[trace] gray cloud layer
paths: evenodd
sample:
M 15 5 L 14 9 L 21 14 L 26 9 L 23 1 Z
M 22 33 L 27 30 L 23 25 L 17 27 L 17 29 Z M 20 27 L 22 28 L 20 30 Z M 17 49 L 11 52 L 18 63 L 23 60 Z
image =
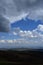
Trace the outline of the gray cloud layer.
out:
M 42 19 L 43 18 L 43 12 L 42 11 L 43 11 L 43 0 L 0 0 L 0 14 L 4 14 L 6 16 L 9 17 L 9 19 L 13 19 L 13 17 L 16 17 L 16 18 L 14 18 L 14 19 L 17 19 L 19 15 L 20 16 L 23 12 L 25 16 L 25 13 L 28 13 L 29 16 L 29 18 L 37 18 L 38 17 L 38 19 Z M 39 12 L 39 13 L 38 12 Z M 35 14 L 36 13 L 36 14 Z M 42 14 L 41 14 L 42 13 Z
M 3 26 L 5 26 L 4 28 L 6 28 L 6 26 L 4 25 L 4 23 L 8 25 L 7 30 L 8 31 L 9 26 L 8 23 L 6 23 L 8 21 L 6 18 L 8 18 L 12 22 L 14 20 L 15 21 L 15 20 L 18 20 L 28 15 L 28 18 L 30 18 L 30 19 L 40 19 L 43 20 L 43 0 L 0 0 L 0 15 L 5 16 L 4 21 L 2 21 L 3 20 L 3 17 L 1 18 L 1 16 L 0 17 L 1 18 L 0 20 L 0 32 L 2 30 Z M 5 23 L 4 21 L 6 21 Z M 3 26 L 1 24 L 3 24 Z M 2 19 L 2 20 L 1 19 Z M 2 23 L 1 23 L 2 22 Z M 1 28 L 2 27 L 2 28 Z M 3 30 L 4 30 L 4 29 Z

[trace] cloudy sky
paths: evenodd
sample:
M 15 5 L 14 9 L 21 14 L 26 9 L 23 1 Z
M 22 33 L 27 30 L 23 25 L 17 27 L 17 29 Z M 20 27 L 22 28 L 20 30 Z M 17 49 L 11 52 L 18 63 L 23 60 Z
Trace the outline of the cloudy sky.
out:
M 3 47 L 7 48 L 10 47 L 8 48 L 12 47 L 10 48 L 15 47 L 21 47 L 36 48 L 43 47 L 43 0 L 0 0 L 0 48 Z

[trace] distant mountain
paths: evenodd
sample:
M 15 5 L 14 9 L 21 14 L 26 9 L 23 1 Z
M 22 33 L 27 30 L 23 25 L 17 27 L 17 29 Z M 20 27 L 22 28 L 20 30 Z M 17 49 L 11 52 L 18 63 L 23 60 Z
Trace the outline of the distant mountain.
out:
M 39 24 L 43 24 L 41 21 L 42 20 L 39 20 L 37 21 L 26 18 L 24 19 L 20 19 L 22 20 L 16 21 L 16 22 L 11 24 L 11 27 L 14 28 L 14 27 L 17 28 L 18 27 L 22 30 L 32 30 L 36 28 Z

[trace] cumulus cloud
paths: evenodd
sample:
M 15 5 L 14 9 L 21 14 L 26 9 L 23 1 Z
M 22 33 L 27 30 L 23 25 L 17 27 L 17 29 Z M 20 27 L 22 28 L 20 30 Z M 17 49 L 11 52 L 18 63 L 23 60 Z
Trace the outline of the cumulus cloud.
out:
M 10 24 L 9 20 L 4 17 L 1 15 L 0 16 L 0 32 L 9 32 L 10 30 Z
M 13 35 L 14 39 L 5 39 L 7 36 L 5 38 L 3 37 L 4 40 L 1 39 L 0 42 L 0 47 L 1 45 L 3 49 L 3 47 L 6 48 L 4 47 L 9 48 L 19 48 L 23 47 L 28 48 L 42 48 L 43 46 L 43 30 L 42 32 L 43 28 L 43 25 L 39 24 L 36 29 L 35 29 L 31 31 L 27 30 L 29 31 L 26 30 L 24 31 L 19 28 L 14 28 L 11 34 Z M 15 38 L 15 36 L 18 36 L 18 38 Z M 11 38 L 11 35 L 10 36 Z
M 42 31 L 43 33 L 43 25 L 39 24 L 41 25 L 38 25 L 38 30 Z
M 32 31 L 26 30 L 24 30 L 24 31 L 19 28 L 14 28 L 13 30 L 13 34 L 16 35 L 20 36 L 21 37 L 28 38 L 31 37 L 29 38 L 37 37 L 38 33 L 36 29 Z
M 43 0 L 0 0 L 0 14 L 1 14 L 8 18 L 11 22 L 14 21 L 18 20 L 28 15 L 28 18 L 35 19 L 39 19 L 43 20 Z
M 16 27 L 13 31 L 14 36 L 15 35 L 17 35 L 21 37 L 21 38 L 16 39 L 15 43 L 13 40 L 14 44 L 18 44 L 16 46 L 20 47 L 18 46 L 22 47 L 33 48 L 42 48 L 43 46 L 43 25 L 39 24 L 35 30 L 29 31 L 30 30 L 26 31 L 27 30 L 24 31 L 19 28 L 16 29 Z M 15 34 L 15 33 L 16 33 L 17 34 Z
M 13 30 L 13 34 L 16 35 L 17 35 L 23 38 L 28 38 L 26 39 L 31 38 L 37 38 L 37 37 L 42 39 L 43 35 L 43 25 L 39 24 L 36 29 L 32 30 L 33 31 L 25 30 L 24 31 L 19 28 L 14 28 Z

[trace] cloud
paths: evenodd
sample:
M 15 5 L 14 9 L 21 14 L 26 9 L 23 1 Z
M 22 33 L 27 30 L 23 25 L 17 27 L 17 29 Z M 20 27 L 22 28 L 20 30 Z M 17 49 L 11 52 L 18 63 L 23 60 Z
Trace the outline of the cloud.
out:
M 22 37 L 17 39 L 16 38 L 16 43 L 18 46 L 19 47 L 20 46 L 21 47 L 34 48 L 42 48 L 43 46 L 43 25 L 39 24 L 36 29 L 35 29 L 31 31 L 28 30 L 27 32 L 26 30 L 24 31 L 19 28 L 16 29 L 16 27 L 13 31 L 13 33 L 15 33 L 19 36 Z M 17 31 L 16 32 L 16 30 L 17 30 Z M 14 35 L 15 35 L 16 34 L 14 34 Z
M 14 28 L 11 34 L 12 34 L 14 38 L 15 39 L 4 39 L 8 36 L 9 38 L 8 34 L 5 38 L 3 36 L 3 40 L 0 40 L 0 45 L 2 49 L 3 47 L 6 48 L 22 48 L 20 47 L 29 48 L 42 48 L 43 46 L 43 30 L 42 32 L 43 28 L 43 25 L 39 24 L 36 29 L 35 29 L 31 31 L 27 30 L 29 31 L 25 30 L 26 31 L 21 30 L 18 26 L 18 28 Z M 18 36 L 18 38 L 15 38 L 15 36 Z M 11 35 L 9 36 L 12 37 Z
M 43 25 L 39 24 L 41 25 L 38 25 L 38 31 L 39 29 L 42 33 L 43 31 Z
M 0 0 L 0 31 L 9 31 L 10 27 L 9 27 L 9 22 L 12 22 L 12 21 L 17 21 L 17 20 L 20 20 L 21 18 L 25 18 L 27 16 L 28 18 L 30 18 L 30 19 L 35 19 L 38 20 L 39 19 L 43 20 L 43 0 Z M 12 33 L 15 36 L 21 37 L 21 38 L 16 39 L 14 43 L 12 43 L 13 41 L 10 42 L 10 40 L 8 40 L 8 42 L 7 42 L 5 45 L 4 44 L 3 45 L 1 43 L 0 46 L 2 45 L 3 46 L 4 45 L 4 46 L 9 47 L 9 46 L 13 48 L 14 46 L 16 46 L 16 45 L 20 47 L 20 46 L 25 46 L 26 47 L 27 46 L 27 47 L 35 47 L 35 46 L 38 47 L 41 46 L 41 47 L 43 46 L 43 25 L 38 25 L 38 27 L 36 29 L 32 31 L 29 31 L 29 30 L 27 31 L 26 29 L 25 31 L 21 30 L 20 28 L 17 28 L 13 30 L 13 32 Z M 9 43 L 12 43 L 12 44 L 9 44 Z M 6 36 L 5 38 L 8 37 Z M 10 36 L 12 38 L 12 36 Z M 8 19 L 10 19 L 8 20 Z M 6 23 L 6 22 L 8 22 Z M 4 38 L 4 37 L 3 37 Z M 3 41 L 4 42 L 4 41 Z M 7 43 L 8 43 L 8 44 Z
M 33 37 L 33 35 L 31 31 L 24 31 L 20 30 L 19 35 L 22 37 Z
M 0 48 L 8 48 L 6 49 L 11 48 L 35 48 L 33 49 L 38 48 L 42 48 L 43 46 L 43 40 L 40 39 L 42 38 L 30 38 L 26 39 L 22 38 L 20 39 L 8 40 L 0 40 Z
M 33 31 L 25 30 L 24 31 L 19 28 L 14 28 L 13 30 L 13 34 L 16 35 L 20 36 L 21 37 L 27 38 L 32 37 L 30 38 L 35 37 L 37 37 L 37 35 L 35 35 L 35 33 L 36 29 L 33 33 Z
M 43 36 L 43 25 L 41 24 L 39 24 L 36 29 L 32 30 L 33 31 L 25 30 L 24 31 L 19 28 L 14 28 L 12 34 L 16 35 L 17 37 L 17 35 L 23 38 L 28 38 L 26 39 L 31 38 L 41 38 L 42 40 Z
M 10 20 L 10 22 L 18 20 L 27 16 L 28 14 L 28 18 L 33 19 L 37 19 L 35 20 L 39 19 L 43 20 L 43 0 L 3 0 L 5 1 L 1 0 L 0 1 L 0 14 L 4 15 L 6 17 Z
M 9 32 L 10 30 L 10 24 L 9 20 L 4 17 L 1 15 L 0 16 L 0 32 Z
M 5 40 L 0 40 L 0 43 L 5 43 Z
M 28 16 L 29 19 L 38 20 L 43 20 L 43 8 L 37 8 L 39 9 L 32 10 Z

